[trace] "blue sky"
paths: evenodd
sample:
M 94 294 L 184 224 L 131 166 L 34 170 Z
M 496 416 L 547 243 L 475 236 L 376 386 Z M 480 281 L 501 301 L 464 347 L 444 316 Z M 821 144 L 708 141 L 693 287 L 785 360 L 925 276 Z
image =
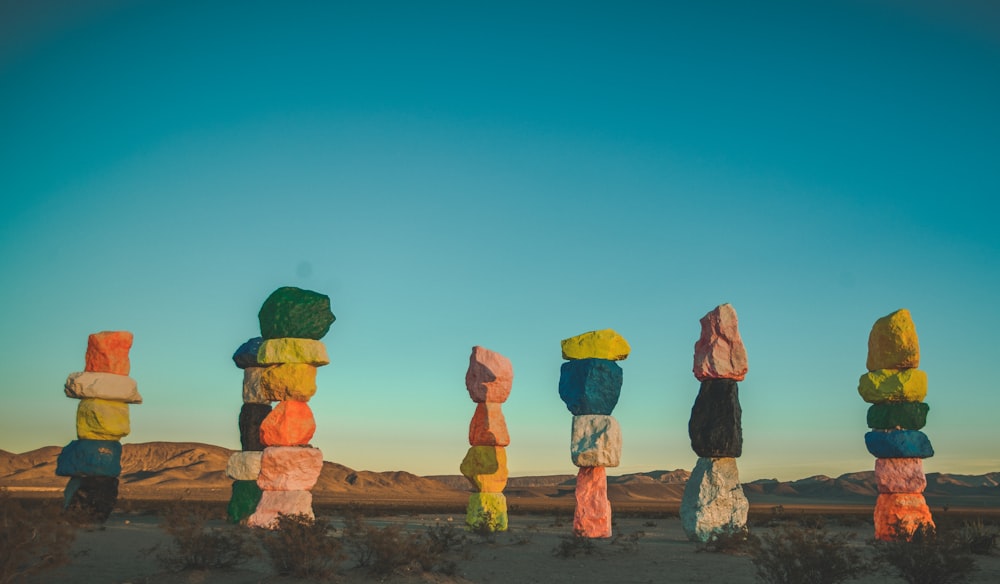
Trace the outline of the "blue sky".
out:
M 0 398 L 0 449 L 17 452 L 73 440 L 76 402 L 61 394 L 66 375 L 82 369 L 87 335 L 104 329 L 133 331 L 132 371 L 146 402 L 132 408 L 132 441 L 197 441 L 238 448 L 241 373 L 229 359 L 240 343 L 258 334 L 256 312 L 271 290 L 289 284 L 329 294 L 337 321 L 324 339 L 333 363 L 319 370 L 314 444 L 330 459 L 357 469 L 457 474 L 474 408 L 463 386 L 471 346 L 482 345 L 510 357 L 516 371 L 513 391 L 504 408 L 512 440 L 508 451 L 511 474 L 570 473 L 570 414 L 558 397 L 561 338 L 612 327 L 632 343 L 616 415 L 624 435 L 621 472 L 693 467 L 686 423 L 698 389 L 690 362 L 701 316 L 724 301 L 737 308 L 751 367 L 741 390 L 744 432 L 743 479 L 797 477 L 872 469 L 863 439 L 867 406 L 856 393 L 874 320 L 903 306 L 913 313 L 929 378 L 927 433 L 938 454 L 924 463 L 927 472 L 977 473 L 1000 470 L 1000 396 L 990 380 L 997 358 L 1000 231 L 994 225 L 1000 193 L 1000 9 L 992 2 L 572 2 L 436 3 L 382 2 L 107 2 L 0 2 Z

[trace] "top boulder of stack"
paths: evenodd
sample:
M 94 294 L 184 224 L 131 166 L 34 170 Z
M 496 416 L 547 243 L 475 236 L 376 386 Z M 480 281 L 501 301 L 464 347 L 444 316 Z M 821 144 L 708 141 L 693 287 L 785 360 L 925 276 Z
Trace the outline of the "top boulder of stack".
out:
M 867 370 L 872 371 L 883 369 L 897 369 L 918 368 L 920 356 L 918 339 L 910 313 L 907 309 L 900 309 L 877 320 L 871 330 L 868 343 Z
M 282 287 L 271 293 L 262 306 L 258 314 L 262 339 L 287 338 L 302 338 L 320 340 L 328 331 L 335 318 L 330 308 L 330 300 L 328 296 L 316 292 L 293 287 Z
M 504 403 L 508 398 L 512 388 L 513 376 L 513 369 L 510 360 L 501 354 L 479 346 L 473 346 L 466 375 L 466 386 L 472 400 L 477 403 Z
M 108 373 L 127 376 L 130 372 L 130 365 L 129 352 L 133 342 L 133 333 L 126 331 L 104 331 L 88 335 L 88 345 L 85 356 L 85 371 L 90 372 Z
M 568 360 L 574 360 L 594 358 L 616 361 L 623 360 L 629 356 L 630 348 L 628 343 L 622 336 L 612 329 L 604 329 L 585 333 L 561 341 L 562 358 Z
M 738 329 L 738 317 L 732 305 L 727 303 L 718 306 L 700 319 L 701 327 L 701 335 L 694 348 L 694 356 L 693 373 L 700 382 L 710 379 L 732 379 L 742 382 L 748 370 L 747 353 Z

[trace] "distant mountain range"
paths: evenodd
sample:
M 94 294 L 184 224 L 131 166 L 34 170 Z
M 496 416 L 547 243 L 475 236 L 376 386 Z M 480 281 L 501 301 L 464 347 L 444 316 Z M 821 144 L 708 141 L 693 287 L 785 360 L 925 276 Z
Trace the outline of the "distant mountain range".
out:
M 212 498 L 227 498 L 232 484 L 225 474 L 226 463 L 233 451 L 222 447 L 197 443 L 152 442 L 122 445 L 122 496 L 170 497 L 180 492 Z M 472 488 L 462 475 L 418 476 L 404 471 L 384 472 L 357 471 L 332 462 L 325 462 L 321 476 L 313 491 L 316 498 L 353 498 L 403 501 L 422 500 L 455 500 L 465 497 Z M 812 504 L 871 504 L 877 495 L 873 470 L 846 474 L 833 478 L 820 475 L 792 481 L 758 480 L 743 485 L 751 504 L 792 504 L 796 502 Z M 0 450 L 0 487 L 16 491 L 58 491 L 65 486 L 67 479 L 53 474 L 60 447 L 50 446 L 20 454 Z M 982 475 L 928 474 L 925 495 L 931 505 L 983 507 L 1000 507 L 1000 471 Z M 679 469 L 670 471 L 662 470 L 608 477 L 609 498 L 614 502 L 678 504 L 690 472 Z M 575 474 L 510 478 L 505 491 L 509 500 L 540 503 L 547 499 L 572 498 L 575 485 Z

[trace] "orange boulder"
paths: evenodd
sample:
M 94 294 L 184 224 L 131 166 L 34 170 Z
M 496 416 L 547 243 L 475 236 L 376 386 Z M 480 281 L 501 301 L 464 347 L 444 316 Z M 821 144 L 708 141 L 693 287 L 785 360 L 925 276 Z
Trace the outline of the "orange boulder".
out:
M 504 416 L 501 410 L 501 404 L 497 403 L 479 402 L 477 406 L 469 427 L 469 443 L 473 446 L 509 446 L 510 440 Z
M 110 373 L 120 375 L 128 375 L 130 371 L 129 351 L 133 342 L 133 333 L 126 331 L 104 331 L 89 335 L 87 350 L 85 356 L 85 372 L 95 372 Z
M 607 482 L 606 471 L 604 467 L 581 467 L 578 472 L 575 495 L 576 499 L 576 506 L 573 525 L 575 533 L 588 538 L 610 538 L 612 533 L 612 512 L 610 502 L 607 496 Z
M 877 499 L 874 514 L 875 536 L 877 540 L 886 541 L 909 540 L 921 526 L 935 527 L 930 511 L 922 494 L 918 493 L 898 493 L 896 494 L 880 494 Z
M 261 440 L 265 446 L 299 446 L 308 444 L 316 429 L 316 424 L 310 407 L 307 403 L 298 401 L 282 401 L 265 417 L 260 426 L 260 434 Z

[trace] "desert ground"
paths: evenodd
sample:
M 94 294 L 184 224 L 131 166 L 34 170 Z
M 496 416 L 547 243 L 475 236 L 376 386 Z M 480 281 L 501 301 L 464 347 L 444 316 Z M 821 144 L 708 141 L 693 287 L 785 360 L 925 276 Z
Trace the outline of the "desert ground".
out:
M 419 534 L 431 529 L 448 530 L 463 540 L 447 554 L 452 563 L 446 570 L 426 572 L 415 566 L 401 568 L 389 574 L 374 574 L 347 557 L 334 575 L 321 581 L 344 582 L 510 583 L 595 582 L 643 583 L 662 582 L 723 582 L 737 584 L 757 582 L 748 550 L 721 552 L 687 540 L 674 510 L 616 510 L 614 538 L 594 541 L 591 553 L 585 555 L 572 537 L 572 507 L 562 505 L 552 509 L 531 509 L 511 514 L 509 530 L 490 537 L 463 530 L 464 513 L 441 513 L 440 503 L 400 502 L 387 505 L 371 503 L 367 505 L 327 503 L 317 505 L 317 515 L 335 527 L 335 537 L 344 537 L 346 513 L 360 513 L 366 524 L 375 528 L 398 525 L 408 534 Z M 226 569 L 169 571 L 158 558 L 172 549 L 173 539 L 163 527 L 164 507 L 158 503 L 133 502 L 120 505 L 104 524 L 81 527 L 72 548 L 70 563 L 35 576 L 28 582 L 80 584 L 273 583 L 307 581 L 277 574 L 265 553 L 249 559 L 245 564 Z M 869 555 L 872 526 L 865 513 L 855 508 L 807 507 L 783 509 L 779 516 L 772 507 L 751 509 L 750 533 L 761 537 L 789 524 L 819 527 L 830 533 L 854 533 L 850 545 Z M 990 555 L 974 555 L 979 570 L 969 582 L 1000 583 L 1000 551 L 994 549 Z M 261 532 L 227 524 L 221 517 L 224 510 L 219 502 L 200 502 L 208 528 Z M 951 510 L 953 523 L 986 517 L 989 524 L 996 525 L 997 512 L 979 509 L 966 512 Z M 903 582 L 899 578 L 873 572 L 856 583 Z M 561 546 L 581 554 L 561 558 L 556 552 Z

